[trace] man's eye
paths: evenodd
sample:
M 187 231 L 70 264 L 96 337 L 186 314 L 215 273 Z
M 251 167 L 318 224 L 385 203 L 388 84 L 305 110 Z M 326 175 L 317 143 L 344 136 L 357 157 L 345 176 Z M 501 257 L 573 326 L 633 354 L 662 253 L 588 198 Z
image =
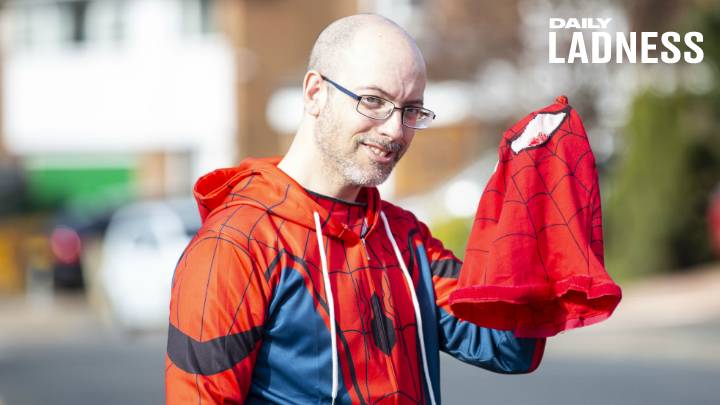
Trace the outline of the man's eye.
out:
M 362 96 L 362 101 L 366 106 L 374 108 L 381 107 L 385 104 L 385 100 L 379 97 L 373 96 Z
M 419 108 L 407 107 L 405 110 L 406 115 L 413 117 L 413 118 L 422 119 L 426 118 L 428 116 L 427 112 L 423 109 Z

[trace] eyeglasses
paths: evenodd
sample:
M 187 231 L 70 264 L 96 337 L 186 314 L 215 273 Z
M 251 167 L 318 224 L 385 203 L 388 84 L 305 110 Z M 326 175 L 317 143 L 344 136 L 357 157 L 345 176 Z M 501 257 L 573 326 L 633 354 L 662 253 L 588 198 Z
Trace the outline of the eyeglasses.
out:
M 401 110 L 402 114 L 402 124 L 407 127 L 415 129 L 423 129 L 427 128 L 436 116 L 432 111 L 421 107 L 415 106 L 396 107 L 392 102 L 381 97 L 372 95 L 358 95 L 326 77 L 321 75 L 324 80 L 330 83 L 342 92 L 358 101 L 356 108 L 357 112 L 369 118 L 379 120 L 384 120 L 391 116 L 395 110 Z

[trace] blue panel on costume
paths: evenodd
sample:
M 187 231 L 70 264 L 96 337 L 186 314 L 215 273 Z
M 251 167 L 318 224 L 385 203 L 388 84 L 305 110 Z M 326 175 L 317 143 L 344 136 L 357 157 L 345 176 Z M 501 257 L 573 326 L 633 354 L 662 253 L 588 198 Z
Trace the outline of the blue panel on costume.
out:
M 280 281 L 268 309 L 268 321 L 265 326 L 264 342 L 258 354 L 254 371 L 247 404 L 265 404 L 269 402 L 287 404 L 301 404 L 318 403 L 320 395 L 327 395 L 320 402 L 329 403 L 332 386 L 331 338 L 327 327 L 320 315 L 316 311 L 313 300 L 305 285 L 305 281 L 297 269 L 285 268 L 282 272 Z M 349 397 L 340 374 L 338 397 L 335 403 L 350 403 Z

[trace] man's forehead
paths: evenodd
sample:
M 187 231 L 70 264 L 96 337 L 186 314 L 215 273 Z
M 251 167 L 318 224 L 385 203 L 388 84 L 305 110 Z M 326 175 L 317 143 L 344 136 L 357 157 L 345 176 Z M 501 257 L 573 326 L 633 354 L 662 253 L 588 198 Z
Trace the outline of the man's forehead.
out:
M 361 94 L 361 95 L 366 93 L 371 94 L 378 94 L 385 98 L 391 99 L 391 100 L 395 99 L 397 95 L 390 91 L 380 86 L 370 84 L 372 85 L 363 85 L 357 86 L 355 90 Z M 424 102 L 424 87 L 422 90 L 414 92 L 420 94 L 409 94 L 410 99 L 401 101 L 407 104 L 422 105 Z
M 353 63 L 360 64 L 376 64 L 384 62 L 394 66 L 400 65 L 405 67 L 419 69 L 424 68 L 424 61 L 421 53 L 411 38 L 400 32 L 393 30 L 388 30 L 388 32 L 372 32 L 365 30 L 357 33 L 344 53 L 351 58 L 355 59 Z
M 355 55 L 348 59 L 346 63 L 340 66 L 341 76 L 355 90 L 372 90 L 387 96 L 400 97 L 407 99 L 411 98 L 415 101 L 422 99 L 426 81 L 425 77 L 424 66 L 420 66 L 417 62 L 409 57 L 377 53 L 373 55 Z
M 371 66 L 365 66 L 357 65 L 349 71 L 350 75 L 348 83 L 352 86 L 354 91 L 371 91 L 373 94 L 378 93 L 390 99 L 398 99 L 398 101 L 422 101 L 425 87 L 425 73 L 409 67 L 403 67 L 393 63 L 388 64 L 387 68 L 383 68 L 383 63 L 378 63 Z

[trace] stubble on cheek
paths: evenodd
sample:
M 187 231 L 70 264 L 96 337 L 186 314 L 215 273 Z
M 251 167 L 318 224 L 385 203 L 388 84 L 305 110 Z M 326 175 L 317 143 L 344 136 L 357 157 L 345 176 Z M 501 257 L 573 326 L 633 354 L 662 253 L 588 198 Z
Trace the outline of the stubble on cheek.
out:
M 315 141 L 320 151 L 324 175 L 331 177 L 333 181 L 345 185 L 370 187 L 379 185 L 385 181 L 392 171 L 395 165 L 404 154 L 407 146 L 397 143 L 390 143 L 377 139 L 373 141 L 397 152 L 393 163 L 384 164 L 373 161 L 366 153 L 365 147 L 361 143 L 365 140 L 373 140 L 372 136 L 366 133 L 362 134 L 354 134 L 343 130 L 331 107 L 326 107 L 318 118 L 315 134 Z

